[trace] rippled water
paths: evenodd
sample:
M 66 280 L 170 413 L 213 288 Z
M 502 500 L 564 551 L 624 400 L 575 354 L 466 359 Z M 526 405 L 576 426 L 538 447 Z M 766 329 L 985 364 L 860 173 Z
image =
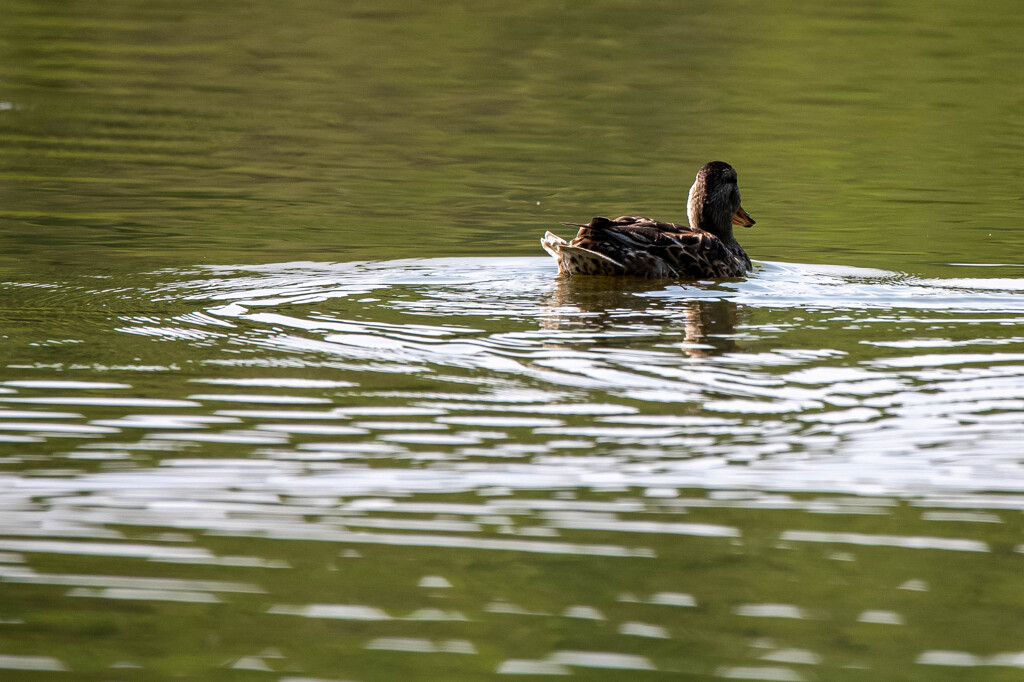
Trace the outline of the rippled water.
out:
M 7 0 L 0 28 L 0 679 L 372 681 L 513 679 L 1020 680 L 1024 666 L 1024 449 L 1024 273 L 1021 133 L 1024 15 L 1014 3 L 772 3 L 651 1 L 410 3 L 308 0 L 274 3 Z M 537 239 L 560 222 L 634 213 L 681 221 L 691 174 L 712 158 L 732 162 L 756 227 L 740 236 L 758 269 L 744 281 L 681 283 L 559 278 Z
M 0 615 L 10 636 L 3 668 L 85 672 L 116 668 L 204 677 L 223 667 L 289 679 L 473 678 L 480 675 L 685 676 L 780 680 L 914 678 L 954 666 L 987 671 L 1021 668 L 1013 581 L 1024 559 L 1019 519 L 1024 508 L 1024 344 L 1019 277 L 920 278 L 898 272 L 766 262 L 746 281 L 682 285 L 558 278 L 549 258 L 450 258 L 356 263 L 299 262 L 247 267 L 214 266 L 140 274 L 131 287 L 83 281 L 49 286 L 3 285 L 22 311 L 43 310 L 54 300 L 76 301 L 85 309 L 65 337 L 21 331 L 0 387 L 0 438 L 8 443 L 1 483 L 0 586 L 9 597 Z M 118 309 L 97 330 L 87 302 L 101 300 Z M 39 628 L 63 638 L 33 642 L 24 632 Z M 81 645 L 69 635 L 88 627 Z

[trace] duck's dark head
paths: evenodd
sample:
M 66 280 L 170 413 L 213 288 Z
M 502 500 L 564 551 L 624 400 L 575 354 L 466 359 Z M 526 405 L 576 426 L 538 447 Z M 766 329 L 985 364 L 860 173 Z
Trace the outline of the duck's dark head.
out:
M 736 171 L 730 164 L 719 161 L 712 161 L 701 167 L 690 190 L 687 205 L 687 212 L 690 225 L 714 234 L 725 241 L 733 241 L 733 225 L 749 227 L 756 223 L 741 207 Z

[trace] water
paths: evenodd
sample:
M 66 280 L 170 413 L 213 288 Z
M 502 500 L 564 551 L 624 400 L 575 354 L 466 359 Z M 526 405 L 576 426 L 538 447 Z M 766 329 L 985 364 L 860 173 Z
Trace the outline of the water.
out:
M 0 34 L 0 616 L 2 679 L 477 680 L 566 675 L 581 679 L 1010 680 L 1020 678 L 1024 486 L 1024 261 L 1020 248 L 1020 12 L 1010 4 L 981 13 L 959 4 L 689 7 L 675 3 L 339 5 L 310 0 L 285 6 L 115 2 L 96 7 L 10 1 Z M 756 227 L 739 235 L 758 267 L 747 280 L 687 283 L 559 278 L 537 239 L 560 221 L 633 213 L 680 220 L 691 173 L 712 157 L 732 162 Z

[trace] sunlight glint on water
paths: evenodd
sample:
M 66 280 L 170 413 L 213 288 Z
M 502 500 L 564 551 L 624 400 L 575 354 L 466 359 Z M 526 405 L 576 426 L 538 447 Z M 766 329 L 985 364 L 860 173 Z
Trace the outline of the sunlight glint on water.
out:
M 684 285 L 556 280 L 546 259 L 507 259 L 305 264 L 157 272 L 129 297 L 188 301 L 190 310 L 117 320 L 110 339 L 154 338 L 132 368 L 10 363 L 0 403 L 0 435 L 18 449 L 5 459 L 0 585 L 63 590 L 61 599 L 105 610 L 121 603 L 228 607 L 254 613 L 253 626 L 287 655 L 232 644 L 237 669 L 323 668 L 293 634 L 342 622 L 376 623 L 367 633 L 343 638 L 368 658 L 363 671 L 393 670 L 378 654 L 480 660 L 515 622 L 548 622 L 578 644 L 525 642 L 483 666 L 501 674 L 568 674 L 601 669 L 662 674 L 692 666 L 728 679 L 805 679 L 793 666 L 843 667 L 864 661 L 820 640 L 817 629 L 905 628 L 949 607 L 946 594 L 916 588 L 947 579 L 933 565 L 932 555 L 966 555 L 981 573 L 1024 560 L 1024 541 L 995 557 L 1005 541 L 979 527 L 1017 527 L 1024 504 L 1024 474 L 1015 445 L 1024 437 L 1024 354 L 1013 324 L 1024 315 L 1011 280 L 1004 289 L 960 278 L 952 285 L 888 272 L 767 263 L 748 282 Z M 718 652 L 692 664 L 645 643 L 686 641 L 683 626 L 715 633 L 717 647 L 735 647 L 742 628 L 762 632 L 746 657 Z M 928 638 L 915 651 L 876 651 L 901 665 L 1013 665 L 1013 656 L 937 648 Z M 536 585 L 513 570 L 500 584 L 471 584 L 478 569 L 457 566 L 452 559 L 471 556 L 483 566 L 519 565 L 544 572 L 552 586 Z M 581 562 L 617 595 L 611 600 L 559 575 L 562 561 Z M 837 600 L 823 575 L 866 562 L 891 567 L 843 579 L 859 586 Z M 70 662 L 18 652 L 8 667 L 55 669 Z M 275 588 L 281 571 L 308 574 L 316 590 Z M 28 445 L 62 453 L 46 468 L 37 465 Z M 801 579 L 798 587 L 767 569 L 779 560 Z M 733 563 L 729 589 L 716 588 L 720 561 Z M 334 576 L 363 589 L 348 597 Z M 370 566 L 387 564 L 384 589 Z M 160 392 L 142 389 L 158 376 Z M 585 634 L 605 622 L 609 632 Z

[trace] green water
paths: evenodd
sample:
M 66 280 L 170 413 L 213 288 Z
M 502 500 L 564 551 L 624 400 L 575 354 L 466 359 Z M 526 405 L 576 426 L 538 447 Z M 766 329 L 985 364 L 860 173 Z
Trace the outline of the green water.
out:
M 744 239 L 757 258 L 931 270 L 950 262 L 1016 262 L 1021 137 L 1021 12 L 1012 2 L 983 11 L 961 3 L 821 6 L 817 3 L 720 3 L 713 8 L 675 3 L 520 3 L 462 4 L 256 3 L 242 10 L 229 3 L 112 2 L 95 5 L 6 2 L 0 38 L 5 108 L 1 113 L 5 258 L 79 266 L 82 260 L 131 261 L 117 269 L 201 262 L 269 262 L 300 258 L 369 258 L 535 252 L 534 236 L 558 221 L 632 212 L 682 218 L 686 190 L 698 165 L 716 157 L 738 167 L 745 197 L 760 225 Z M 390 250 L 380 249 L 384 229 Z
M 1024 352 L 1022 146 L 1024 14 L 1015 3 L 690 3 L 686 2 L 346 3 L 304 0 L 288 3 L 0 2 L 0 672 L 2 680 L 468 680 L 491 679 L 1018 680 L 1024 667 Z M 688 283 L 559 279 L 537 240 L 561 222 L 634 213 L 680 221 L 695 169 L 715 158 L 737 167 L 744 206 L 759 222 L 739 237 L 758 267 L 745 281 Z

